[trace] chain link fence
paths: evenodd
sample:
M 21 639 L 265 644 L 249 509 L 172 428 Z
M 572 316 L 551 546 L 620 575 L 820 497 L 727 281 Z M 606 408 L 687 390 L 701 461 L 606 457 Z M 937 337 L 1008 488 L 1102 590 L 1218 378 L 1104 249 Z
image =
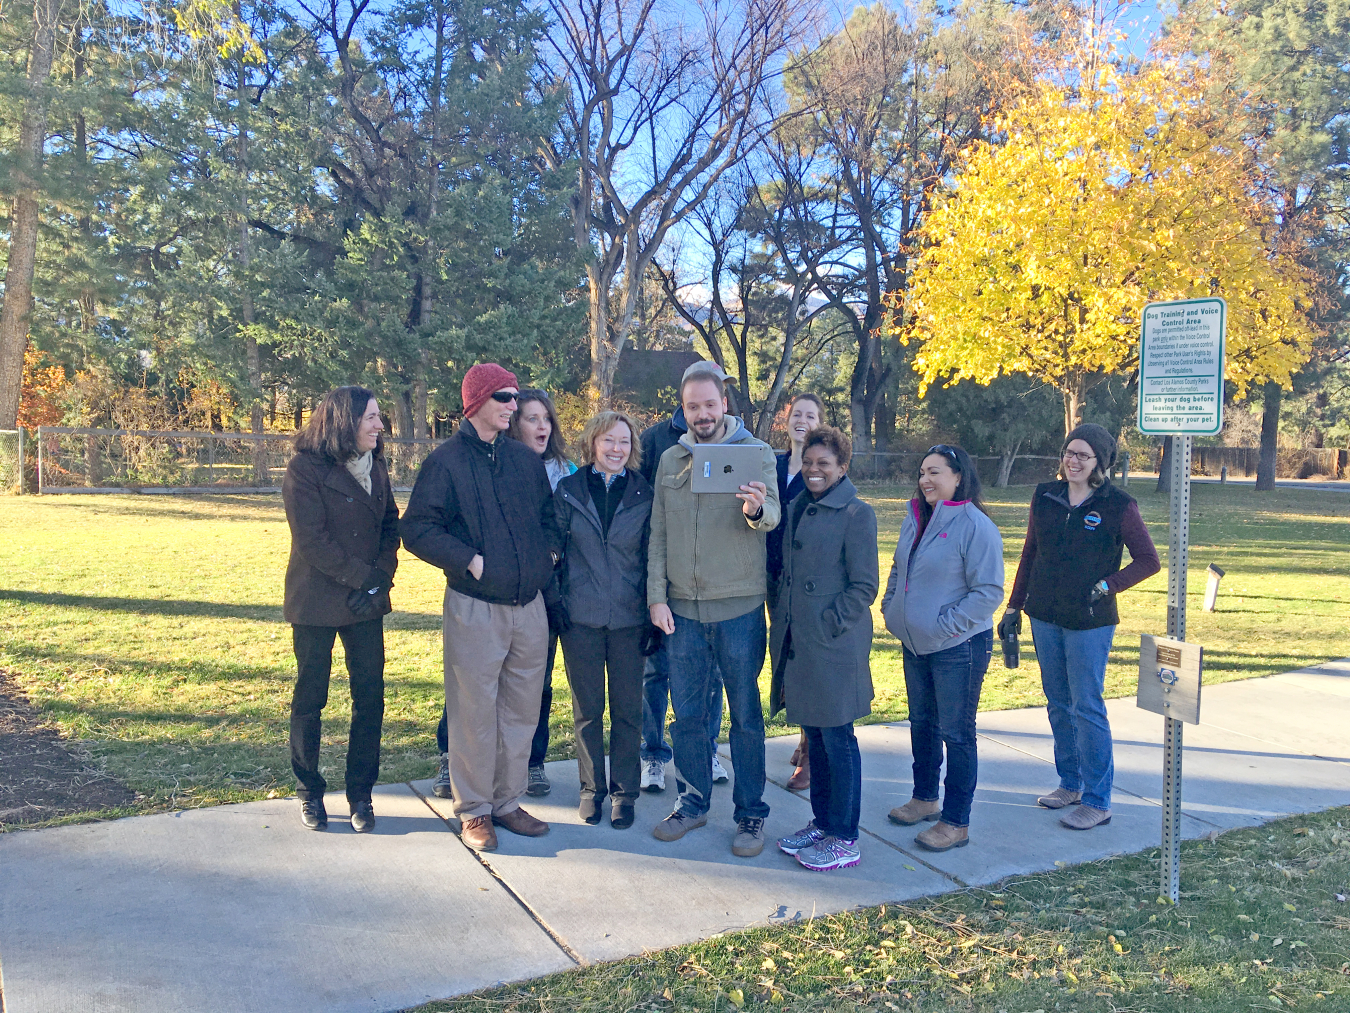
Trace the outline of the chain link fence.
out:
M 22 483 L 24 460 L 24 433 L 20 430 L 0 430 L 0 495 L 24 492 Z
M 287 464 L 294 453 L 291 434 L 262 434 L 54 427 L 40 427 L 37 432 L 37 469 L 39 493 L 227 493 L 279 491 Z M 442 439 L 385 439 L 384 444 L 392 485 L 397 492 L 410 490 L 421 463 Z

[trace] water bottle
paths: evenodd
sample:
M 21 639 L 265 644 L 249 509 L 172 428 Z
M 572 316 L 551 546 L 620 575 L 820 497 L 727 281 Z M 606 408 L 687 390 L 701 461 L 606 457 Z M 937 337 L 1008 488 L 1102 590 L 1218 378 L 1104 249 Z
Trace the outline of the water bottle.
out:
M 1009 669 L 1019 668 L 1020 655 L 1018 634 L 1010 629 L 1008 634 L 1001 639 L 1004 663 L 1005 667 Z

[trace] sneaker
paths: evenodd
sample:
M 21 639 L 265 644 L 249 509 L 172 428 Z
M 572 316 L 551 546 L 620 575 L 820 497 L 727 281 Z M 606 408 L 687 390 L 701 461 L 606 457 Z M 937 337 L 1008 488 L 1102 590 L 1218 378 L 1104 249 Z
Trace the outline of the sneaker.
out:
M 715 752 L 712 759 L 712 780 L 714 784 L 719 783 L 726 783 L 729 779 L 728 773 L 720 762 L 718 755 Z
M 303 825 L 312 830 L 323 830 L 327 828 L 328 819 L 324 802 L 322 798 L 301 800 L 301 816 Z
M 1075 830 L 1088 830 L 1100 825 L 1105 825 L 1110 823 L 1112 815 L 1110 810 L 1102 810 L 1085 804 L 1081 804 L 1064 816 L 1060 818 L 1059 823 L 1064 827 Z
M 849 867 L 859 864 L 860 856 L 856 840 L 846 840 L 831 836 L 825 838 L 812 847 L 799 852 L 796 856 L 797 860 L 803 867 L 815 871 L 824 871 Z
M 433 794 L 438 798 L 453 799 L 449 770 L 449 760 L 448 753 L 440 754 L 438 773 L 432 785 Z
M 795 856 L 801 851 L 808 848 L 825 839 L 827 835 L 817 827 L 812 820 L 805 828 L 777 841 L 777 845 L 784 853 Z
M 531 796 L 544 796 L 549 794 L 551 790 L 551 784 L 542 765 L 529 767 L 526 793 Z
M 641 777 L 641 790 L 655 793 L 665 791 L 665 762 L 658 759 L 653 759 L 645 762 Z
M 687 832 L 706 825 L 708 819 L 707 812 L 696 817 L 688 815 L 677 809 L 653 829 L 653 836 L 660 840 L 670 842 L 682 838 Z
M 733 840 L 732 851 L 734 855 L 741 857 L 753 857 L 759 855 L 763 849 L 765 838 L 763 829 L 764 819 L 747 817 L 738 821 L 737 832 Z
M 888 817 L 890 821 L 899 825 L 908 826 L 924 821 L 938 820 L 941 810 L 941 804 L 936 800 L 923 800 L 912 798 L 904 806 L 894 808 L 889 812 Z
M 1062 787 L 1058 787 L 1051 793 L 1037 798 L 1037 802 L 1040 806 L 1053 810 L 1061 809 L 1071 805 L 1076 805 L 1081 801 L 1082 795 L 1081 791 L 1070 791 Z

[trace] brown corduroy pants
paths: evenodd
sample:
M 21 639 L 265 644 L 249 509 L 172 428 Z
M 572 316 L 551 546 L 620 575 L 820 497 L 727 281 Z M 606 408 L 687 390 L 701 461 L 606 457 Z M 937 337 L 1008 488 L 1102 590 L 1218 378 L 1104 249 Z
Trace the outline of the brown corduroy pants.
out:
M 456 816 L 502 815 L 517 808 L 527 785 L 530 744 L 537 725 L 549 637 L 542 593 L 526 606 L 490 604 L 447 588 L 444 603 L 443 626 L 444 679 L 448 720 L 449 769 Z

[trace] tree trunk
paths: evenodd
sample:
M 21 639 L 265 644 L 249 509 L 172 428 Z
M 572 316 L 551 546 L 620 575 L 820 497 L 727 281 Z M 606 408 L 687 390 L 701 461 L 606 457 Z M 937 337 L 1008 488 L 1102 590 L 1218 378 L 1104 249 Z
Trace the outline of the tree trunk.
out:
M 24 355 L 27 348 L 32 307 L 39 214 L 38 196 L 46 135 L 49 80 L 53 62 L 60 7 L 59 0 L 33 0 L 33 37 L 27 69 L 26 92 L 20 128 L 19 143 L 11 176 L 15 190 L 10 223 L 10 238 L 3 307 L 0 311 L 0 429 L 16 429 L 22 385 Z
M 995 485 L 1000 488 L 1007 488 L 1013 467 L 1017 458 L 1022 440 L 1018 440 L 1012 447 L 1004 450 L 1001 455 L 998 478 Z
M 591 268 L 588 272 L 589 318 L 589 334 L 591 366 L 588 388 L 592 412 L 608 409 L 613 401 L 613 379 L 619 357 L 608 341 L 608 293 L 598 277 L 599 271 Z
M 255 321 L 253 300 L 248 276 L 251 260 L 249 239 L 247 97 L 244 62 L 241 57 L 237 64 L 237 83 L 236 92 L 238 127 L 239 217 L 239 239 L 238 256 L 240 268 L 241 316 L 243 325 L 247 375 L 252 401 L 250 412 L 251 433 L 262 435 L 265 431 L 262 386 L 261 354 L 252 327 Z M 253 480 L 255 487 L 266 487 L 269 483 L 266 442 L 256 438 L 252 447 Z
M 1275 489 L 1278 441 L 1278 424 L 1282 398 L 1282 389 L 1278 383 L 1270 382 L 1265 385 L 1263 392 L 1263 411 L 1260 438 L 1260 450 L 1255 487 L 1256 491 L 1267 491 Z
M 1065 413 L 1065 436 L 1081 423 L 1084 395 L 1083 385 L 1081 379 L 1074 379 L 1062 389 Z
M 1173 448 L 1172 437 L 1164 437 L 1161 459 L 1156 487 L 1156 491 L 1160 493 L 1170 493 L 1171 485 L 1170 485 L 1172 465 L 1172 452 Z

